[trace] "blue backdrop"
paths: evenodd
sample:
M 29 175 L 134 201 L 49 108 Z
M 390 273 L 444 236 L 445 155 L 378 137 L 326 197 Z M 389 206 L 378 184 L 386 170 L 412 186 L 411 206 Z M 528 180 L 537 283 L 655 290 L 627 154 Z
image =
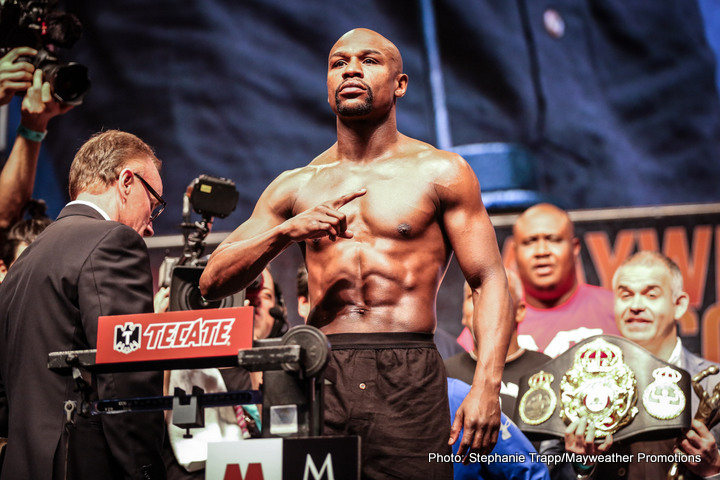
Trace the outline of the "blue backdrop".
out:
M 717 0 L 702 0 L 701 7 L 689 0 L 552 0 L 414 0 L 289 0 L 120 0 L 113 2 L 65 1 L 62 8 L 78 15 L 86 30 L 82 39 L 65 57 L 89 66 L 93 86 L 83 105 L 50 123 L 34 197 L 46 199 L 54 216 L 66 201 L 67 172 L 75 151 L 94 131 L 117 127 L 137 134 L 153 146 L 164 163 L 163 175 L 168 208 L 156 223 L 158 234 L 177 233 L 183 192 L 192 179 L 203 173 L 234 179 L 241 194 L 237 209 L 227 220 L 217 221 L 216 230 L 229 230 L 247 218 L 264 187 L 283 170 L 302 166 L 335 142 L 335 122 L 327 103 L 325 81 L 327 52 L 336 39 L 347 30 L 360 26 L 373 28 L 398 44 L 410 79 L 409 92 L 398 105 L 401 132 L 448 149 L 488 142 L 510 142 L 526 153 L 529 161 L 518 166 L 531 181 L 528 186 L 570 208 L 720 201 L 720 106 L 717 93 L 715 56 L 706 39 L 703 21 L 718 26 Z M 492 184 L 491 171 L 476 167 L 482 185 Z M 17 103 L 8 128 L 17 125 Z M 717 46 L 717 28 L 709 38 Z

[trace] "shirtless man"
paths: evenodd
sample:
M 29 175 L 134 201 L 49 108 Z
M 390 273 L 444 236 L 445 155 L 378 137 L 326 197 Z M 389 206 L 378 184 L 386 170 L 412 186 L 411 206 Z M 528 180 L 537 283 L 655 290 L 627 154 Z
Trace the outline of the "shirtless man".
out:
M 201 293 L 209 298 L 220 298 L 247 286 L 273 258 L 295 242 L 301 247 L 307 266 L 311 312 L 307 322 L 326 333 L 334 350 L 326 376 L 333 384 L 326 389 L 326 433 L 362 435 L 363 478 L 447 478 L 452 475 L 452 464 L 428 462 L 428 453 L 449 453 L 448 442 L 455 443 L 463 426 L 460 450 L 489 452 L 496 441 L 500 418 L 499 395 L 502 371 L 511 330 L 511 308 L 506 279 L 492 225 L 482 203 L 476 175 L 461 157 L 399 134 L 396 123 L 396 100 L 406 94 L 408 78 L 402 71 L 402 59 L 395 45 L 374 31 L 358 28 L 343 35 L 332 48 L 328 61 L 327 85 L 329 105 L 337 116 L 337 142 L 305 167 L 282 173 L 262 194 L 251 217 L 239 227 L 214 251 L 200 280 Z M 435 298 L 453 251 L 475 297 L 475 331 L 484 333 L 479 338 L 478 366 L 471 391 L 458 410 L 451 432 L 443 363 L 431 340 L 436 324 Z

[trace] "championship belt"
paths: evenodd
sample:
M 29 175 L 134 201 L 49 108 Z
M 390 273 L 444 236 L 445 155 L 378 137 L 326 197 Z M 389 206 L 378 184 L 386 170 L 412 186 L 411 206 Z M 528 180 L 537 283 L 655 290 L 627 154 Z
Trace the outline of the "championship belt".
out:
M 654 438 L 677 436 L 682 428 L 690 427 L 691 417 L 689 396 L 691 392 L 690 374 L 661 360 L 633 342 L 621 337 L 603 335 L 589 338 L 577 344 L 558 357 L 546 363 L 521 379 L 514 420 L 520 429 L 532 439 L 563 437 L 566 426 L 576 419 L 584 417 L 594 424 L 597 438 L 612 434 L 615 441 L 652 433 Z
M 637 383 L 633 371 L 624 363 L 622 348 L 601 338 L 585 344 L 575 352 L 573 366 L 563 377 L 560 383 L 561 405 L 561 416 L 567 425 L 584 416 L 596 426 L 596 437 L 604 437 L 609 434 L 613 434 L 633 420 L 639 410 L 635 406 L 637 399 Z

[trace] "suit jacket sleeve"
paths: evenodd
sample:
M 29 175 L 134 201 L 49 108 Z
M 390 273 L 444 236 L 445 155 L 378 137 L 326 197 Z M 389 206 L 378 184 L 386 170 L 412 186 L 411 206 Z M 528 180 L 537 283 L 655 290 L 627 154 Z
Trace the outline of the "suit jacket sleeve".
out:
M 152 277 L 147 249 L 142 238 L 131 228 L 120 224 L 107 233 L 93 250 L 82 269 L 79 281 L 78 299 L 81 313 L 81 322 L 89 344 L 96 349 L 98 316 L 146 313 L 153 312 L 152 299 Z M 113 455 L 123 470 L 124 478 L 164 478 L 164 469 L 161 457 L 164 428 L 162 413 L 127 414 L 102 416 L 103 432 Z M 99 399 L 162 396 L 162 372 L 128 373 L 100 374 L 94 377 Z

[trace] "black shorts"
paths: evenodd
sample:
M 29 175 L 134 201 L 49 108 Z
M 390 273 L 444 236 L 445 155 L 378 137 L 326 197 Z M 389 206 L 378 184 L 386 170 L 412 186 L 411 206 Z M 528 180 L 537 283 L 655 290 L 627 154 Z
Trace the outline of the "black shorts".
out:
M 443 479 L 453 479 L 452 463 L 429 462 L 429 453 L 452 454 L 449 444 L 450 422 L 446 375 L 443 361 L 434 344 L 432 334 L 408 333 L 374 333 L 370 334 L 336 334 L 327 336 L 332 348 L 329 364 L 326 373 L 324 422 L 326 435 L 360 435 L 361 441 L 363 479 Z

